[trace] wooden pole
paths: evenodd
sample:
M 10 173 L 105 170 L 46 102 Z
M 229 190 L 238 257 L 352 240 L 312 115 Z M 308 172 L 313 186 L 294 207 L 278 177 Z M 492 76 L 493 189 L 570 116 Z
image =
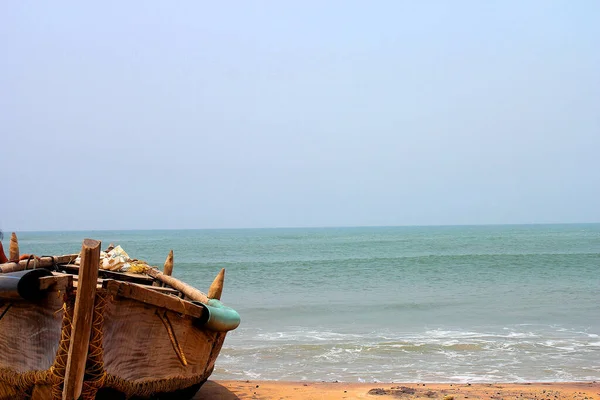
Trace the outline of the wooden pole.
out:
M 225 269 L 223 268 L 218 274 L 211 285 L 208 292 L 208 298 L 220 300 L 221 298 L 224 283 Z
M 170 250 L 165 262 L 164 265 L 163 271 L 164 275 L 171 276 L 172 274 L 173 269 L 174 265 L 173 254 L 173 250 Z
M 70 255 L 58 256 L 51 257 L 49 256 L 41 257 L 38 263 L 38 268 L 43 268 L 52 267 L 61 264 L 67 264 L 73 262 L 78 256 L 78 254 L 74 254 Z M 22 260 L 18 262 L 8 262 L 0 265 L 0 273 L 13 272 L 20 271 L 26 269 L 28 262 L 27 260 Z M 32 269 L 32 262 L 29 262 L 29 268 Z
M 19 260 L 19 249 L 18 240 L 15 232 L 12 232 L 10 240 L 9 253 L 9 257 L 10 261 L 18 262 Z
M 155 268 L 150 268 L 146 273 L 150 276 L 171 287 L 181 292 L 190 299 L 194 301 L 198 301 L 202 303 L 208 303 L 208 298 L 205 294 L 193 287 L 170 276 L 164 274 Z
M 70 345 L 68 354 L 62 400 L 77 400 L 81 395 L 92 325 L 97 280 L 100 257 L 100 242 L 92 239 L 85 239 L 82 246 L 81 261 L 72 325 Z

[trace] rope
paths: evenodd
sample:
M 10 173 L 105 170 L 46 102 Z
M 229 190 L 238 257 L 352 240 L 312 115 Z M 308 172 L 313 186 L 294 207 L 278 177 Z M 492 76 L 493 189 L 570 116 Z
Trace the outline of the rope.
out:
M 14 391 L 21 395 L 17 398 L 29 398 L 33 389 L 36 384 L 50 384 L 50 377 L 48 371 L 30 371 L 23 373 L 19 373 L 7 368 L 0 368 L 0 386 L 9 386 Z
M 58 271 L 57 264 L 57 257 L 55 256 L 41 256 L 40 259 L 43 258 L 51 258 L 52 262 L 52 265 L 45 268 L 51 271 Z
M 27 260 L 25 269 L 28 270 L 29 268 L 30 261 L 33 259 L 34 260 L 34 264 L 33 269 L 35 269 L 38 267 L 37 262 L 38 256 L 37 258 L 34 254 L 30 254 L 27 256 Z
M 188 365 L 185 355 L 181 347 L 178 342 L 176 337 L 174 333 L 174 330 L 166 312 L 162 315 L 156 310 L 155 314 L 160 318 L 164 325 L 167 331 L 170 340 L 174 350 L 179 359 L 184 366 Z
M 62 399 L 62 394 L 63 388 L 71 336 L 72 321 L 74 309 L 74 296 L 69 297 L 65 296 L 65 302 L 62 309 L 64 311 L 62 324 L 61 335 L 59 345 L 54 363 L 49 369 L 49 373 L 52 377 L 52 395 L 54 400 L 58 400 Z
M 105 294 L 96 293 L 95 305 L 92 322 L 92 329 L 87 358 L 82 393 L 83 400 L 91 400 L 95 399 L 98 389 L 102 387 L 106 378 L 107 374 L 104 368 L 103 359 L 103 345 L 102 347 L 103 337 L 104 310 L 107 303 Z

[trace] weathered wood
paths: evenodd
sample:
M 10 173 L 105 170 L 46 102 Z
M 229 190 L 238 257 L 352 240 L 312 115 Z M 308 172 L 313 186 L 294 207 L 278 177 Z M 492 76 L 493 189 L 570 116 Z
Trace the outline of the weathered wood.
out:
M 176 297 L 180 297 L 184 295 L 179 291 L 170 287 L 143 285 L 142 286 L 144 287 L 152 290 L 158 292 L 176 296 Z M 160 282 L 159 283 L 162 285 Z
M 119 272 L 101 269 L 99 271 L 99 276 L 108 279 L 114 279 L 118 280 L 150 285 L 155 281 L 146 275 L 142 274 L 137 274 L 126 272 Z M 79 274 L 80 266 L 72 264 L 68 264 L 61 267 L 67 272 L 75 274 Z
M 73 282 L 73 289 L 77 289 L 79 286 L 77 281 L 75 279 Z M 96 288 L 97 290 L 102 289 L 102 283 L 99 281 L 96 286 Z
M 0 264 L 0 271 L 16 269 L 26 270 L 21 273 L 52 272 L 52 276 L 39 278 L 35 287 L 47 292 L 40 301 L 6 300 L 0 299 L 0 372 L 9 374 L 0 374 L 0 398 L 16 398 L 49 399 L 53 396 L 51 383 L 61 383 L 62 399 L 81 398 L 83 380 L 92 380 L 91 366 L 102 366 L 105 373 L 126 385 L 129 397 L 162 397 L 168 393 L 173 398 L 183 398 L 180 389 L 194 388 L 190 395 L 210 376 L 225 337 L 226 332 L 217 332 L 202 324 L 208 317 L 208 308 L 196 301 L 209 301 L 204 293 L 167 275 L 162 281 L 148 275 L 160 275 L 159 269 L 147 275 L 96 270 L 96 275 L 139 282 L 117 282 L 91 277 L 87 267 L 99 268 L 98 252 L 92 257 L 85 251 L 87 240 L 82 245 L 82 266 L 63 266 L 73 262 L 79 255 L 71 255 L 62 261 L 55 257 L 44 257 L 36 264 L 26 262 Z M 99 323 L 90 329 L 82 334 L 83 307 L 81 301 L 87 302 L 91 310 L 87 323 Z M 101 339 L 103 346 L 90 352 L 91 341 Z M 164 280 L 168 283 L 163 287 L 150 286 L 149 282 L 162 285 Z M 75 276 L 57 271 L 63 271 L 75 272 Z M 95 318 L 101 309 L 102 319 Z M 82 339 L 87 343 L 78 346 Z M 96 295 L 101 290 L 102 299 Z M 62 384 L 59 377 L 65 377 Z
M 92 239 L 85 239 L 82 246 L 81 257 L 81 266 L 79 272 L 79 278 L 72 323 L 71 337 L 62 396 L 62 400 L 77 400 L 81 394 L 91 331 L 97 281 L 100 257 L 100 242 Z
M 134 299 L 117 296 L 105 307 L 103 347 L 104 351 L 104 365 L 107 373 L 132 382 L 147 382 L 158 378 L 171 380 L 180 377 L 191 378 L 209 374 L 219 353 L 222 334 L 200 328 L 194 318 L 182 317 L 176 313 L 162 310 Z M 172 327 L 172 333 L 188 363 L 187 367 L 182 364 L 173 347 L 173 340 L 161 320 L 166 316 Z M 172 395 L 173 399 L 183 397 Z
M 164 264 L 163 273 L 168 276 L 172 276 L 173 266 L 174 268 L 173 250 L 170 250 L 170 251 L 166 259 Z
M 144 286 L 133 283 L 121 282 L 114 280 L 105 280 L 103 286 L 107 292 L 114 295 L 132 299 L 148 304 L 181 314 L 187 315 L 196 318 L 201 318 L 203 314 L 204 308 L 200 306 L 184 300 L 155 291 L 154 287 Z
M 78 256 L 78 254 L 67 255 L 50 257 L 51 256 L 40 257 L 38 264 L 38 268 L 47 268 L 52 267 L 58 265 L 70 263 L 74 261 Z M 27 269 L 28 264 L 30 269 L 33 267 L 33 263 L 29 262 L 29 264 L 27 260 L 23 260 L 18 262 L 11 262 L 0 264 L 0 273 L 14 272 L 23 270 Z
M 44 277 L 39 279 L 39 286 L 40 290 L 51 291 L 62 291 L 70 289 L 73 287 L 73 276 L 66 274 L 56 274 L 52 276 Z
M 170 276 L 164 274 L 155 268 L 149 268 L 146 272 L 148 275 L 178 290 L 193 301 L 199 301 L 203 303 L 208 303 L 208 298 L 205 294 L 193 287 Z
M 221 298 L 224 283 L 225 269 L 223 268 L 218 274 L 211 285 L 208 292 L 208 298 L 220 300 Z
M 12 232 L 10 240 L 9 253 L 9 260 L 11 261 L 18 262 L 19 260 L 19 249 L 18 240 L 15 232 Z

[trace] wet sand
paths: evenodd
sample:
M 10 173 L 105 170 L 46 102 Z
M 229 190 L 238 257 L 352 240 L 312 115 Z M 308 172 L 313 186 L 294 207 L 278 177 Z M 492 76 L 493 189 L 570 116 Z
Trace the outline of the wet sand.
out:
M 572 399 L 583 400 L 600 399 L 600 383 L 596 382 L 582 383 L 539 383 L 505 384 L 415 384 L 347 383 L 286 382 L 278 381 L 212 381 L 208 380 L 193 400 L 277 399 L 304 400 L 365 399 L 375 400 L 398 399 L 433 399 L 452 400 L 467 399 L 471 400 L 484 399 L 521 399 L 541 400 Z

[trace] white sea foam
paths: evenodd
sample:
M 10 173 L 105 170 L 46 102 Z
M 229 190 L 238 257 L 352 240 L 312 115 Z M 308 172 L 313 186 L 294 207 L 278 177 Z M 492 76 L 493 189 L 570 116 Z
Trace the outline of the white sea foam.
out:
M 394 333 L 390 331 L 380 332 L 351 333 L 328 330 L 303 329 L 296 327 L 288 331 L 267 332 L 256 329 L 251 340 L 245 339 L 246 347 L 227 341 L 218 363 L 224 367 L 215 371 L 222 376 L 241 376 L 234 372 L 236 365 L 254 364 L 254 368 L 246 370 L 241 375 L 249 379 L 261 379 L 354 380 L 361 379 L 367 381 L 424 381 L 473 382 L 547 380 L 572 380 L 586 378 L 598 379 L 600 371 L 591 364 L 585 354 L 594 352 L 600 344 L 597 340 L 592 341 L 594 334 L 557 329 L 553 327 L 543 326 L 536 331 L 531 326 L 523 331 L 514 326 L 500 331 L 469 331 L 433 329 L 417 332 Z M 491 359 L 495 368 L 487 369 Z

